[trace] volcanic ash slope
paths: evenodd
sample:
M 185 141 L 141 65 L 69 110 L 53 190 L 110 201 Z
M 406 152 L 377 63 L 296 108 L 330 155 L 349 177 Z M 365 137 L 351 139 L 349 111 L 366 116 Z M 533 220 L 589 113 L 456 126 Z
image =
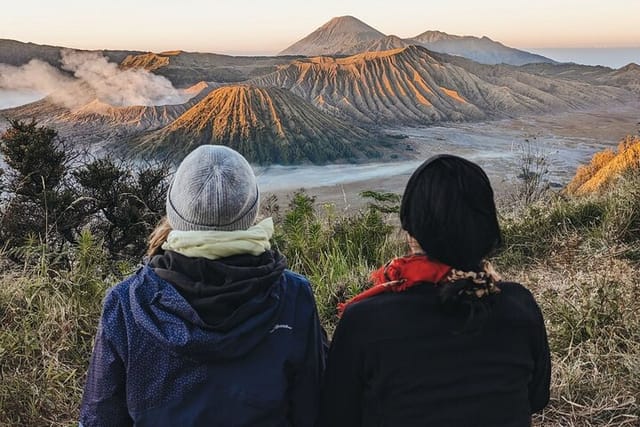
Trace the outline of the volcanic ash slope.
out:
M 157 155 L 166 155 L 177 161 L 197 146 L 203 144 L 221 144 L 235 149 L 244 155 L 250 162 L 264 164 L 321 163 L 338 160 L 355 160 L 380 156 L 382 148 L 390 143 L 386 138 L 346 123 L 321 111 L 299 97 L 285 90 L 277 88 L 261 88 L 244 85 L 223 86 L 215 90 L 165 128 L 132 140 L 133 150 L 140 152 L 151 152 Z
M 318 107 L 339 117 L 370 125 L 421 125 L 443 121 L 460 121 L 512 117 L 524 114 L 583 108 L 617 101 L 630 93 L 617 88 L 592 85 L 575 81 L 549 78 L 520 71 L 516 67 L 482 65 L 466 59 L 431 52 L 417 45 L 380 52 L 369 52 L 344 58 L 318 57 L 298 60 L 271 74 L 251 80 L 252 85 L 271 86 L 287 89 Z

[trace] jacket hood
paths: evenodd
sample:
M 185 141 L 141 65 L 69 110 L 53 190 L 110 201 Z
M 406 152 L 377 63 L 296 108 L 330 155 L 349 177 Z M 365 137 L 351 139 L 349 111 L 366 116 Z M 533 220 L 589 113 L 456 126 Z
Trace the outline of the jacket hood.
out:
M 284 258 L 276 252 L 269 252 L 257 257 L 243 255 L 215 261 L 185 257 L 171 252 L 155 258 L 138 272 L 138 278 L 129 289 L 130 304 L 135 321 L 166 349 L 172 353 L 196 359 L 207 358 L 227 359 L 238 357 L 250 351 L 266 336 L 276 323 L 281 313 L 284 290 L 283 274 L 285 266 Z

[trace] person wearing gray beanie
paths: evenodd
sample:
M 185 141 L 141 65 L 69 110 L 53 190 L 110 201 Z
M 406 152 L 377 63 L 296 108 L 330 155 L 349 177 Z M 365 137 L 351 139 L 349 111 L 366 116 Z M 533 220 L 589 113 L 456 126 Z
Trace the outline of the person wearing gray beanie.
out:
M 183 231 L 214 230 L 228 231 L 248 229 L 254 223 L 258 213 L 260 195 L 254 173 L 247 160 L 237 152 L 225 146 L 211 145 L 202 145 L 187 155 L 178 168 L 167 195 L 166 208 L 168 221 L 172 229 Z
M 82 400 L 80 423 L 84 427 L 104 425 L 206 426 L 215 425 L 255 426 L 263 425 L 315 426 L 318 413 L 320 382 L 324 371 L 326 350 L 326 335 L 320 324 L 312 289 L 307 279 L 286 269 L 286 259 L 269 245 L 274 230 L 271 217 L 256 223 L 260 201 L 260 193 L 252 167 L 239 153 L 225 146 L 203 145 L 190 152 L 177 168 L 166 198 L 166 217 L 150 237 L 147 263 L 133 275 L 110 290 L 106 297 Z

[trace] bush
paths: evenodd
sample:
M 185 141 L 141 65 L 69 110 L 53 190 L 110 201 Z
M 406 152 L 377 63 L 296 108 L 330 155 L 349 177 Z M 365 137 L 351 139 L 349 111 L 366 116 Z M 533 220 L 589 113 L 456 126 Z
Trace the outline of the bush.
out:
M 72 173 L 80 187 L 79 191 L 86 203 L 86 213 L 92 216 L 89 229 L 105 242 L 106 248 L 110 255 L 119 259 L 129 259 L 134 258 L 144 251 L 147 237 L 164 214 L 166 194 L 168 187 L 169 167 L 165 164 L 150 163 L 139 167 L 127 162 L 119 162 L 109 158 L 102 158 L 89 163 Z
M 6 174 L 6 186 L 4 190 L 8 193 L 0 210 L 2 225 L 0 232 L 0 242 L 14 246 L 21 246 L 28 236 L 35 235 L 48 244 L 58 246 L 68 242 L 74 241 L 85 220 L 75 189 L 68 183 L 68 170 L 76 155 L 58 137 L 54 130 L 39 126 L 34 122 L 9 121 L 11 126 L 0 137 L 0 150 L 10 168 Z
M 497 259 L 500 265 L 507 266 L 523 266 L 542 259 L 552 254 L 564 253 L 571 256 L 571 251 L 564 250 L 573 248 L 586 236 L 598 229 L 603 223 L 607 208 L 607 204 L 599 200 L 586 200 L 574 201 L 558 197 L 550 201 L 531 205 L 522 211 L 502 219 L 503 246 L 497 254 Z
M 57 133 L 51 129 L 39 126 L 34 122 L 10 121 L 11 127 L 0 136 L 0 150 L 10 168 L 6 174 L 5 198 L 0 201 L 0 243 L 10 248 L 9 255 L 19 261 L 20 248 L 29 240 L 39 241 L 59 254 L 65 254 L 65 245 L 76 243 L 82 229 L 88 228 L 105 244 L 108 255 L 119 260 L 126 260 L 139 255 L 144 248 L 146 237 L 164 213 L 169 171 L 168 165 L 154 162 L 143 164 L 136 164 L 105 158 L 91 161 L 87 156 L 76 152 L 57 137 Z
M 275 245 L 287 257 L 290 268 L 308 277 L 313 285 L 322 321 L 331 331 L 336 323 L 337 304 L 360 291 L 367 286 L 369 273 L 392 257 L 402 254 L 401 243 L 393 236 L 394 228 L 387 223 L 385 215 L 374 205 L 350 215 L 337 216 L 330 204 L 320 215 L 317 211 L 314 199 L 301 190 L 292 195 L 287 212 L 283 216 L 281 222 L 276 224 Z M 279 212 L 279 208 L 271 201 L 270 212 Z
M 526 206 L 545 198 L 550 188 L 548 162 L 547 155 L 537 145 L 537 139 L 534 135 L 525 139 L 518 146 L 518 171 L 514 197 L 514 203 Z
M 590 163 L 579 168 L 575 176 L 566 189 L 569 194 L 584 195 L 603 192 L 610 188 L 626 171 L 637 172 L 640 167 L 640 137 L 632 136 L 627 136 L 619 142 L 616 153 L 610 149 L 597 153 L 593 157 Z

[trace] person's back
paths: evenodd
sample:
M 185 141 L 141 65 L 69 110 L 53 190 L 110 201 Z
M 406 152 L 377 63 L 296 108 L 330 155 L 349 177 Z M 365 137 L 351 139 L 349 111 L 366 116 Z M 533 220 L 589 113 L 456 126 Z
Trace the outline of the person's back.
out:
M 110 316 L 102 320 L 108 327 L 101 331 L 97 345 L 102 351 L 94 355 L 93 367 L 101 371 L 90 371 L 85 396 L 82 421 L 85 426 L 102 425 L 105 417 L 109 419 L 108 425 L 175 425 L 194 426 L 313 425 L 305 419 L 316 410 L 313 396 L 317 394 L 322 361 L 313 355 L 321 352 L 315 345 L 320 332 L 316 328 L 313 298 L 308 282 L 302 277 L 287 271 L 274 283 L 268 284 L 268 291 L 253 298 L 250 304 L 261 310 L 243 321 L 236 321 L 237 314 L 224 319 L 226 328 L 213 328 L 201 319 L 170 283 L 160 278 L 151 267 L 145 266 L 135 275 L 112 290 L 106 297 L 104 311 Z M 108 379 L 101 374 L 105 365 L 119 364 L 116 375 L 111 365 Z M 114 399 L 111 403 L 104 398 L 105 389 L 112 389 Z M 295 402 L 307 408 L 292 408 Z M 100 395 L 100 400 L 91 400 L 94 395 Z M 229 292 L 233 282 L 226 285 Z
M 390 261 L 371 275 L 373 286 L 339 306 L 340 319 L 331 343 L 321 401 L 320 426 L 325 427 L 385 426 L 394 427 L 423 426 L 462 427 L 523 427 L 531 425 L 531 414 L 542 409 L 549 401 L 550 355 L 542 315 L 531 293 L 519 284 L 503 282 L 485 257 L 502 242 L 489 179 L 479 166 L 457 156 L 441 155 L 427 160 L 411 176 L 402 199 L 399 218 L 408 238 L 410 254 Z
M 531 294 L 519 284 L 501 283 L 501 293 L 495 297 L 488 317 L 478 329 L 459 313 L 443 311 L 437 289 L 433 284 L 418 285 L 404 292 L 384 294 L 354 304 L 346 310 L 334 335 L 325 386 L 330 392 L 325 395 L 322 418 L 325 426 L 492 426 L 527 426 L 530 421 L 530 414 L 541 409 L 548 401 L 547 357 L 546 338 L 541 314 Z M 354 407 L 350 404 L 361 397 L 361 407 Z
M 159 227 L 152 237 L 149 262 L 130 277 L 110 290 L 106 297 L 85 387 L 80 422 L 84 427 L 109 425 L 172 426 L 314 426 L 316 419 L 320 382 L 324 367 L 324 339 L 310 285 L 305 278 L 286 269 L 286 259 L 270 247 L 269 240 L 274 230 L 270 217 L 254 225 L 259 204 L 259 194 L 251 168 L 239 154 L 225 147 L 203 146 L 191 153 L 179 167 L 167 197 L 167 222 Z

